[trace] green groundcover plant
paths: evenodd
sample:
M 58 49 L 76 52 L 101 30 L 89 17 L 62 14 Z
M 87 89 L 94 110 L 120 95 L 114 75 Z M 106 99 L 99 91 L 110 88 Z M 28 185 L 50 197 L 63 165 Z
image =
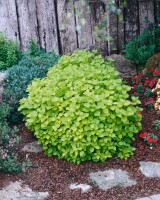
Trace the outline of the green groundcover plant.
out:
M 27 98 L 23 98 L 20 102 L 20 106 L 19 110 L 24 114 L 27 127 L 33 131 L 46 152 L 49 156 L 54 155 L 75 163 L 79 163 L 86 160 L 103 161 L 113 156 L 117 156 L 121 158 L 128 158 L 132 153 L 134 148 L 131 147 L 131 142 L 134 138 L 134 133 L 138 133 L 141 128 L 141 115 L 138 113 L 142 110 L 136 105 L 140 103 L 137 97 L 129 97 L 128 92 L 131 88 L 123 83 L 123 82 L 118 76 L 111 61 L 105 62 L 100 56 L 96 55 L 96 51 L 90 52 L 83 50 L 79 50 L 70 55 L 65 55 L 61 57 L 57 65 L 50 69 L 46 78 L 34 80 L 27 90 L 29 94 Z

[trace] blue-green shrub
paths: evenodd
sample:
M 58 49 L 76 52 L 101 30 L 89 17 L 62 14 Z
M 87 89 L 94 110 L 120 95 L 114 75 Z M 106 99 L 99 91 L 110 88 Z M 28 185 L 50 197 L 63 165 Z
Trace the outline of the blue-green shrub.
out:
M 7 71 L 7 75 L 5 78 L 3 85 L 4 89 L 3 96 L 3 101 L 9 103 L 9 104 L 11 108 L 10 114 L 8 118 L 9 121 L 13 123 L 20 123 L 22 119 L 22 115 L 17 111 L 19 106 L 19 103 L 20 99 L 27 96 L 26 88 L 31 83 L 34 78 L 41 78 L 45 77 L 49 68 L 56 64 L 59 58 L 54 52 L 46 52 L 42 49 L 39 48 L 35 43 L 31 42 L 29 49 L 23 56 L 21 60 L 19 61 L 18 65 L 12 67 Z

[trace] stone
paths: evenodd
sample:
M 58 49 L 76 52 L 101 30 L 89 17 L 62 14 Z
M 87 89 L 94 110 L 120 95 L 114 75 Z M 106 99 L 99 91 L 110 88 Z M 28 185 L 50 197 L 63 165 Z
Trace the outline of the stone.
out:
M 129 178 L 128 173 L 125 171 L 120 170 L 122 169 L 111 169 L 109 170 L 103 171 L 99 171 L 94 173 L 90 173 L 89 175 L 92 182 L 99 186 L 100 189 L 105 190 L 109 189 L 116 186 L 121 187 L 126 187 L 131 186 L 136 184 L 136 181 L 133 180 Z
M 10 184 L 1 190 L 0 191 L 0 200 L 45 200 L 49 195 L 49 193 L 47 192 L 34 192 L 27 186 L 26 185 L 22 187 L 22 186 L 21 182 L 17 181 L 15 182 L 10 182 Z
M 131 76 L 136 74 L 136 68 L 133 62 L 133 61 L 130 60 L 125 58 L 125 57 L 119 54 L 115 54 L 108 56 L 104 59 L 107 60 L 110 58 L 113 60 L 113 64 L 114 64 L 116 69 L 119 73 L 120 77 L 131 77 Z
M 154 67 L 156 69 L 160 69 L 160 52 L 155 54 L 154 54 L 149 58 L 147 62 L 144 71 L 143 69 L 143 74 L 145 75 L 149 75 L 153 72 L 151 72 L 151 68 Z
M 146 197 L 137 199 L 135 200 L 152 200 L 148 197 Z
M 82 184 L 74 183 L 70 185 L 70 189 L 72 190 L 77 189 L 81 189 L 83 193 L 84 192 L 88 192 L 92 187 L 90 185 L 84 184 Z
M 145 175 L 147 177 L 160 177 L 160 163 L 152 162 L 142 162 L 144 161 L 140 162 L 140 170 L 144 176 Z
M 156 194 L 158 195 L 154 195 L 147 197 L 135 199 L 138 200 L 160 200 L 160 194 Z
M 39 143 L 38 145 L 37 142 L 31 142 L 33 143 L 29 143 L 24 146 L 21 150 L 21 151 L 33 153 L 37 153 L 42 152 L 42 147 Z

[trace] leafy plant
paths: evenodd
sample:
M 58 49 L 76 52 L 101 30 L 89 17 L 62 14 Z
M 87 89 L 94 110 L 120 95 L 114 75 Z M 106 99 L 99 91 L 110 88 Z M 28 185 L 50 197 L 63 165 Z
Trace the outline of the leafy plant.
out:
M 158 129 L 160 129 L 160 121 L 158 120 L 154 122 L 153 125 Z
M 151 146 L 156 145 L 154 144 L 158 142 L 158 138 L 155 134 L 146 132 L 142 132 L 144 133 L 140 133 L 139 137 L 143 139 L 147 144 L 147 145 Z
M 149 98 L 149 97 L 153 96 L 153 94 L 152 89 L 147 89 L 145 93 L 145 96 Z
M 8 123 L 7 120 L 7 116 L 9 115 L 10 109 L 9 105 L 3 102 L 3 103 L 0 104 L 0 170 L 7 173 L 11 172 L 15 172 L 18 173 L 22 170 L 24 172 L 27 166 L 31 166 L 31 162 L 30 159 L 26 158 L 26 160 L 21 163 L 18 159 L 18 148 L 20 141 L 20 137 L 18 137 L 16 133 L 17 133 L 18 130 L 17 127 L 10 128 Z
M 134 90 L 132 96 L 137 96 L 137 97 L 141 94 L 139 93 L 143 93 L 147 98 L 145 102 L 145 106 L 147 106 L 149 108 L 153 108 L 154 106 L 154 98 L 153 94 L 154 90 L 152 88 L 156 85 L 157 81 L 157 79 L 155 78 L 151 78 L 149 79 L 142 75 L 143 74 L 139 74 L 137 75 L 133 75 L 132 77 L 132 81 L 133 87 L 132 87 Z
M 20 163 L 17 158 L 17 149 L 19 142 L 20 138 L 16 135 L 16 132 L 19 130 L 15 127 L 14 127 L 11 129 L 8 124 L 6 118 L 8 115 L 10 110 L 8 105 L 4 103 L 3 103 L 1 104 L 0 105 L 0 114 L 3 114 L 3 118 L 1 117 L 2 115 L 0 115 L 0 170 L 4 171 L 5 172 L 16 172 L 18 173 L 20 169 Z
M 147 61 L 151 56 L 152 54 L 160 51 L 160 38 L 159 40 L 160 32 L 160 27 L 157 25 L 148 21 L 146 21 L 146 26 L 147 26 L 141 34 L 134 38 L 126 45 L 124 50 L 123 52 L 125 57 L 133 61 L 135 61 L 134 62 L 138 68 L 140 68 L 144 67 Z
M 147 106 L 149 108 L 153 108 L 154 106 L 154 98 L 150 97 L 149 97 L 147 101 L 145 102 L 145 106 Z
M 20 51 L 18 46 L 14 41 L 10 40 L 1 32 L 0 33 L 0 70 L 5 70 L 10 67 L 16 64 L 17 64 L 17 63 L 21 56 L 21 51 Z
M 121 158 L 128 158 L 132 153 L 134 148 L 130 146 L 131 140 L 134 139 L 134 133 L 137 133 L 141 128 L 141 116 L 138 112 L 142 109 L 136 106 L 136 105 L 140 103 L 136 97 L 132 97 L 129 101 L 129 96 L 127 92 L 131 89 L 129 86 L 123 84 L 122 80 L 118 76 L 118 74 L 115 70 L 111 61 L 106 62 L 99 56 L 97 56 L 95 51 L 91 52 L 84 50 L 80 50 L 70 55 L 65 55 L 61 57 L 57 65 L 49 70 L 47 77 L 41 80 L 39 79 L 34 80 L 27 90 L 29 94 L 27 98 L 23 98 L 20 102 L 20 106 L 19 110 L 24 114 L 27 127 L 34 131 L 40 144 L 41 143 L 45 151 L 49 156 L 54 155 L 72 162 L 79 163 L 86 160 L 103 161 L 115 155 Z
M 157 79 L 159 79 L 160 77 L 160 70 L 157 70 L 153 72 L 153 76 Z
M 143 93 L 144 91 L 144 86 L 142 84 L 138 84 L 136 88 L 137 93 Z
M 26 168 L 28 167 L 31 167 L 32 166 L 32 162 L 31 161 L 28 157 L 28 155 L 26 155 L 26 161 L 24 162 L 22 162 L 22 171 L 25 172 L 26 172 Z
M 32 45 L 19 62 L 18 65 L 11 67 L 8 71 L 5 79 L 3 85 L 4 89 L 3 96 L 3 101 L 9 103 L 11 109 L 10 113 L 8 117 L 8 120 L 13 123 L 20 123 L 22 119 L 22 115 L 17 111 L 19 106 L 19 103 L 20 99 L 27 96 L 26 88 L 31 83 L 34 78 L 43 78 L 47 73 L 48 69 L 56 63 L 59 57 L 54 54 L 54 52 L 48 52 L 50 53 L 45 52 L 39 48 L 35 43 L 34 45 L 32 40 L 31 46 Z

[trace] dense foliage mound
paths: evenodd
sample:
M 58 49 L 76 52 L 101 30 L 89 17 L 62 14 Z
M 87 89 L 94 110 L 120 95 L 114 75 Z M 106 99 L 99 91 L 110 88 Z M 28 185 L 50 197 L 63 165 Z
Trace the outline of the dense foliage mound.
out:
M 8 39 L 4 34 L 0 32 L 0 70 L 4 70 L 12 66 L 13 65 L 17 64 L 18 60 L 19 59 L 21 55 L 21 51 L 19 49 L 18 45 L 13 41 Z
M 41 78 L 45 77 L 48 71 L 49 67 L 51 67 L 56 64 L 59 58 L 53 51 L 49 52 L 45 52 L 42 48 L 41 50 L 38 45 L 33 41 L 31 41 L 28 49 L 23 55 L 21 59 L 18 63 L 18 64 L 8 69 L 3 85 L 4 90 L 3 95 L 3 102 L 5 102 L 10 105 L 11 109 L 10 113 L 8 117 L 8 120 L 13 123 L 18 123 L 22 120 L 22 116 L 18 111 L 19 103 L 20 99 L 27 96 L 26 88 L 31 83 L 34 78 Z
M 54 68 L 50 68 L 47 77 L 41 80 L 39 79 L 34 80 L 28 88 L 29 96 L 21 100 L 19 110 L 25 115 L 27 127 L 34 131 L 39 141 L 48 155 L 55 155 L 60 158 L 64 158 L 69 161 L 79 163 L 86 160 L 103 161 L 115 155 L 121 158 L 128 158 L 132 153 L 133 149 L 130 145 L 132 139 L 134 139 L 134 133 L 137 133 L 141 128 L 141 115 L 137 113 L 142 110 L 135 105 L 140 103 L 136 97 L 132 97 L 130 101 L 127 93 L 130 89 L 130 87 L 125 85 L 118 75 L 110 61 L 106 62 L 100 56 L 96 56 L 96 52 L 88 52 L 84 50 L 80 50 L 70 55 L 65 55 L 61 57 L 58 63 Z
M 123 52 L 125 57 L 133 61 L 135 61 L 134 62 L 138 68 L 144 68 L 147 61 L 154 53 L 159 52 L 160 52 L 160 29 L 159 25 L 146 21 L 146 26 L 147 26 L 142 33 L 134 38 L 126 45 L 124 50 Z

